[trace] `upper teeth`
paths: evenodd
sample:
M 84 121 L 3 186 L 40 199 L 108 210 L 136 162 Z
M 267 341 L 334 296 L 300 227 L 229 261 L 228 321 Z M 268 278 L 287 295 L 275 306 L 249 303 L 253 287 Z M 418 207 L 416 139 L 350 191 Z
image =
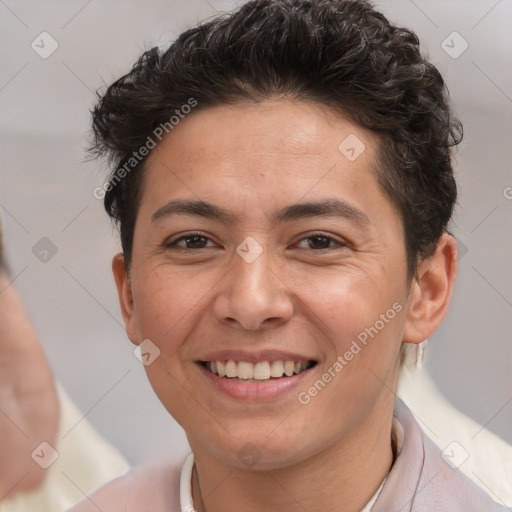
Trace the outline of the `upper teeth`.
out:
M 309 362 L 281 361 L 275 361 L 271 362 L 265 361 L 254 364 L 250 362 L 229 360 L 227 361 L 210 361 L 206 363 L 206 366 L 212 373 L 217 374 L 221 377 L 237 378 L 247 380 L 247 379 L 266 380 L 272 377 L 281 377 L 285 375 L 289 377 L 294 374 L 298 374 L 309 367 Z

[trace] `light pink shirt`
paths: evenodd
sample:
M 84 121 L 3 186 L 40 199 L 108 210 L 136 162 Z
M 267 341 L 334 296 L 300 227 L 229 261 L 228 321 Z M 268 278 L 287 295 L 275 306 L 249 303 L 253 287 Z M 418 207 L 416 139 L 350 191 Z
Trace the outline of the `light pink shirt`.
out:
M 383 485 L 365 509 L 370 508 L 371 512 L 504 512 L 510 509 L 496 503 L 461 472 L 451 466 L 442 458 L 440 449 L 424 434 L 409 410 L 401 401 L 397 400 L 394 414 L 402 430 L 399 436 L 401 449 L 395 462 Z M 182 464 L 178 465 L 170 463 L 136 468 L 107 484 L 72 508 L 70 512 L 97 512 L 98 508 L 104 512 L 192 512 L 180 510 L 180 479 Z M 183 502 L 191 502 L 191 496 L 187 496 Z

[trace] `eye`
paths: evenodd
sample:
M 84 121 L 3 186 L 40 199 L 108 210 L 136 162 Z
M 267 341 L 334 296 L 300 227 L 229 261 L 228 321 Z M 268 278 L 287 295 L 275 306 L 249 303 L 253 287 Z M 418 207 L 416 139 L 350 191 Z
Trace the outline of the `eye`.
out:
M 329 249 L 333 249 L 347 246 L 347 244 L 332 237 L 319 233 L 308 235 L 299 241 L 298 246 L 303 249 L 324 250 Z M 166 244 L 166 248 L 178 248 L 187 250 L 202 249 L 214 246 L 210 239 L 200 233 L 188 233 Z M 207 245 L 210 241 L 211 245 Z M 303 246 L 305 242 L 307 245 Z
M 208 242 L 210 239 L 199 233 L 190 233 L 177 238 L 177 239 L 166 244 L 166 248 L 173 248 L 175 247 L 185 249 L 202 249 L 206 247 Z
M 306 241 L 308 247 L 301 247 L 301 248 L 318 250 L 333 249 L 337 247 L 345 247 L 347 244 L 341 241 L 335 239 L 329 236 L 323 234 L 317 233 L 304 238 L 300 241 L 298 245 Z M 331 244 L 332 243 L 336 244 L 336 247 L 332 247 Z

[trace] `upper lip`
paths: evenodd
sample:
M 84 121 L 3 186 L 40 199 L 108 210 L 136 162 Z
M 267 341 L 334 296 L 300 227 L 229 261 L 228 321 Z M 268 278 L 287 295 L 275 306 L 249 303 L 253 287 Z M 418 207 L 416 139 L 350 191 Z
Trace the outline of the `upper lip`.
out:
M 256 352 L 249 352 L 245 350 L 233 350 L 225 349 L 208 353 L 198 360 L 202 362 L 213 361 L 225 361 L 229 360 L 250 362 L 254 364 L 266 361 L 270 362 L 277 361 L 290 361 L 301 362 L 316 361 L 314 358 L 302 355 L 297 353 L 279 350 L 269 349 L 260 350 Z

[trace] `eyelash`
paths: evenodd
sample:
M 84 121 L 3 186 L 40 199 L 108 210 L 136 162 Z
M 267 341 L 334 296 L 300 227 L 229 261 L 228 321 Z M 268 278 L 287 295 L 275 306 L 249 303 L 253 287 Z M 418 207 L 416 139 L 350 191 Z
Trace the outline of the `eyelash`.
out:
M 322 238 L 326 239 L 330 242 L 335 242 L 339 247 L 330 247 L 318 249 L 313 249 L 309 248 L 305 250 L 321 251 L 332 250 L 339 248 L 347 247 L 349 245 L 347 243 L 336 239 L 330 236 L 317 232 L 309 233 L 308 236 L 301 238 L 299 242 L 310 239 L 317 238 Z M 181 247 L 177 245 L 180 241 L 195 237 L 199 237 L 211 241 L 211 239 L 198 232 L 193 232 L 183 235 L 175 240 L 166 244 L 167 249 L 172 249 L 177 248 L 186 251 L 192 251 L 199 250 L 193 248 Z M 202 247 L 198 249 L 204 249 Z

